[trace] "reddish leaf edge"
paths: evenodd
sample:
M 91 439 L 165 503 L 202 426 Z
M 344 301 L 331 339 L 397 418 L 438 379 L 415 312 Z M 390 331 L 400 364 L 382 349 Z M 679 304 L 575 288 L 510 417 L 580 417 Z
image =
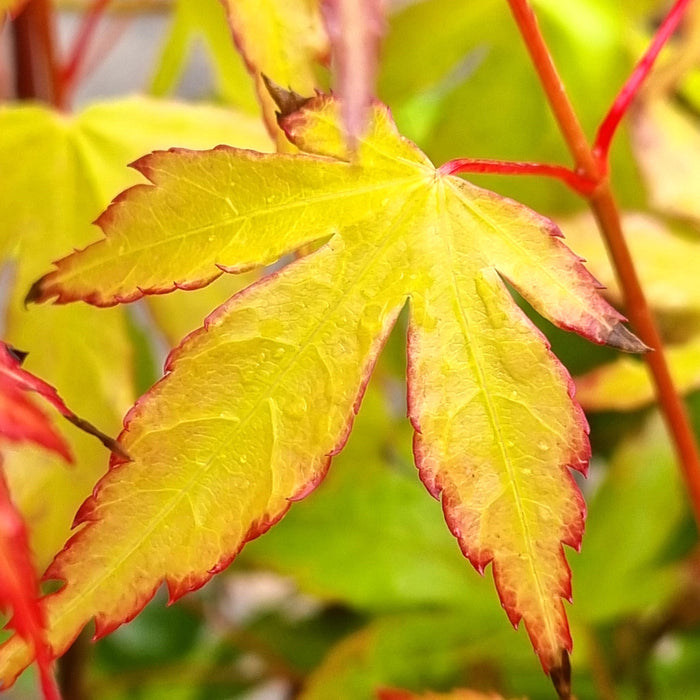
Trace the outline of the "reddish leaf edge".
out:
M 264 516 L 253 523 L 237 548 L 231 555 L 223 558 L 203 575 L 194 576 L 178 584 L 164 577 L 142 596 L 131 613 L 121 620 L 106 620 L 95 614 L 95 629 L 92 641 L 99 640 L 135 618 L 152 599 L 163 583 L 168 591 L 168 606 L 173 604 L 186 594 L 198 590 L 233 562 L 246 544 L 264 534 L 283 518 L 294 503 L 307 497 L 322 482 L 331 466 L 332 458 L 340 453 L 345 446 L 353 429 L 355 417 L 360 409 L 367 387 L 381 353 L 401 311 L 401 306 L 387 318 L 385 326 L 377 337 L 371 353 L 372 359 L 360 381 L 357 394 L 351 408 L 345 428 L 336 445 L 327 455 L 318 475 L 287 497 L 287 507 L 273 517 Z M 152 391 L 162 382 L 167 381 L 189 340 L 207 331 L 216 321 L 218 316 L 226 313 L 226 307 L 239 297 L 246 295 L 256 286 L 268 283 L 283 272 L 282 268 L 240 290 L 205 318 L 203 326 L 189 333 L 169 354 L 164 365 L 164 375 L 143 395 L 135 403 L 125 416 L 123 422 L 124 428 L 120 434 L 120 440 L 129 432 L 129 425 L 136 417 Z M 103 479 L 96 484 L 91 496 L 82 503 L 74 519 L 73 528 L 84 526 L 70 537 L 63 550 L 70 550 L 97 519 L 94 514 L 94 504 L 100 493 Z M 42 577 L 42 581 L 66 582 L 59 565 L 54 560 Z M 109 471 L 121 468 L 131 460 L 117 453 L 113 453 L 110 458 Z M 52 649 L 52 660 L 61 656 L 78 635 L 79 631 L 61 649 Z M 62 588 L 43 599 L 49 599 L 60 592 Z M 12 678 L 5 687 L 9 687 L 17 678 Z M 294 265 L 302 260 L 298 260 L 289 264 Z
M 255 159 L 262 160 L 272 159 L 276 161 L 283 160 L 297 161 L 301 159 L 316 161 L 328 161 L 326 157 L 309 153 L 288 154 L 284 153 L 266 153 L 221 144 L 211 149 L 200 150 L 178 147 L 153 151 L 132 162 L 129 166 L 145 177 L 149 182 L 140 183 L 128 188 L 117 195 L 103 212 L 93 223 L 101 229 L 102 237 L 82 248 L 75 248 L 73 252 L 53 262 L 54 269 L 41 277 L 31 285 L 24 299 L 25 304 L 50 302 L 60 305 L 81 301 L 100 308 L 107 308 L 140 300 L 144 297 L 167 294 L 177 290 L 193 291 L 207 286 L 224 274 L 240 274 L 255 269 L 263 268 L 265 264 L 228 265 L 222 262 L 215 262 L 210 274 L 194 281 L 182 280 L 174 280 L 166 285 L 155 287 L 137 287 L 135 292 L 127 294 L 107 296 L 98 291 L 83 294 L 66 292 L 56 280 L 63 266 L 73 255 L 103 244 L 107 238 L 115 208 L 123 204 L 137 191 L 158 188 L 157 173 L 151 164 L 154 159 L 165 154 L 183 155 L 222 151 L 246 155 Z M 325 240 L 328 236 L 322 236 L 319 241 Z
M 522 320 L 545 347 L 562 375 L 566 380 L 566 389 L 586 438 L 583 453 L 570 455 L 559 467 L 572 485 L 579 511 L 581 525 L 570 530 L 562 540 L 559 552 L 566 578 L 563 599 L 572 604 L 573 599 L 571 570 L 562 547 L 566 545 L 580 553 L 587 510 L 587 505 L 572 475 L 572 469 L 587 477 L 589 464 L 592 452 L 590 442 L 587 438 L 590 428 L 583 409 L 575 399 L 576 385 L 569 372 L 552 351 L 550 342 L 541 330 L 523 313 Z M 442 498 L 443 486 L 436 480 L 428 479 L 427 470 L 422 469 L 424 458 L 420 443 L 422 432 L 415 410 L 416 402 L 410 378 L 413 374 L 412 351 L 412 333 L 410 323 L 407 338 L 407 397 L 408 417 L 414 431 L 413 442 L 413 454 L 419 477 L 429 494 L 441 503 L 444 518 L 449 530 L 457 540 L 461 552 L 482 577 L 488 565 L 492 563 L 492 574 L 497 595 L 512 626 L 518 629 L 522 616 L 508 607 L 508 602 L 504 597 L 498 569 L 492 558 L 482 560 L 471 557 L 462 545 L 459 525 L 448 512 L 450 505 Z M 570 698 L 571 672 L 569 655 L 574 649 L 567 618 L 566 623 L 566 643 L 559 651 L 559 660 L 543 658 L 537 650 L 535 639 L 530 638 L 544 672 L 549 676 L 561 698 Z M 525 626 L 529 633 L 527 622 Z

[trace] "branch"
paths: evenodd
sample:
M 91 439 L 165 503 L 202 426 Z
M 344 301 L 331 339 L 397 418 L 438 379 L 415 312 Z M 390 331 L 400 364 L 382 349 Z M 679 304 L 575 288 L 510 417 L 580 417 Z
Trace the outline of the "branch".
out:
M 94 36 L 96 27 L 110 0 L 94 0 L 83 17 L 81 25 L 71 48 L 67 59 L 59 72 L 64 91 L 67 95 L 72 92 L 83 68 L 89 45 Z
M 647 78 L 656 59 L 661 50 L 677 27 L 690 0 L 677 0 L 660 26 L 649 47 L 638 63 L 627 81 L 616 97 L 608 113 L 600 126 L 594 143 L 593 152 L 603 173 L 608 171 L 608 156 L 612 139 L 621 120 L 639 89 L 643 81 Z
M 700 530 L 700 455 L 687 411 L 674 386 L 667 363 L 661 338 L 638 277 L 621 228 L 620 215 L 606 173 L 600 171 L 601 162 L 587 144 L 586 137 L 574 112 L 527 0 L 507 0 L 533 60 L 543 87 L 567 144 L 575 160 L 577 172 L 598 182 L 588 199 L 608 248 L 623 294 L 626 311 L 634 328 L 644 343 L 655 351 L 644 355 L 652 374 L 661 411 L 673 441 L 688 492 L 696 523 Z M 598 145 L 609 140 L 626 107 L 650 69 L 654 58 L 675 27 L 688 0 L 679 0 L 673 7 L 651 46 L 621 93 L 599 131 Z
M 48 0 L 31 0 L 11 23 L 13 42 L 15 86 L 16 98 L 26 100 L 37 99 L 59 108 L 63 107 L 63 91 L 56 66 L 53 18 L 52 9 Z

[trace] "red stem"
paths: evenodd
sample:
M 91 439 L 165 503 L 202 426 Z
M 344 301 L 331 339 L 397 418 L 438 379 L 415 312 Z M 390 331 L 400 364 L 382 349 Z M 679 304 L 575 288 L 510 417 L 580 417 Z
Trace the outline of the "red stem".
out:
M 612 139 L 621 120 L 642 83 L 648 75 L 658 55 L 665 44 L 677 27 L 690 0 L 677 0 L 657 31 L 649 47 L 616 97 L 608 113 L 598 129 L 593 148 L 593 152 L 603 172 L 608 172 L 608 157 Z
M 652 374 L 661 411 L 673 440 L 697 525 L 700 530 L 700 454 L 687 411 L 675 388 L 666 359 L 661 338 L 638 277 L 622 231 L 619 209 L 612 193 L 607 175 L 599 170 L 599 161 L 587 144 L 585 136 L 566 94 L 527 0 L 508 0 L 512 11 L 533 60 L 549 102 L 576 163 L 577 171 L 590 178 L 596 180 L 598 184 L 588 199 L 608 248 L 623 294 L 625 308 L 631 322 L 642 341 L 655 351 L 644 355 Z M 675 4 L 670 13 L 675 21 L 686 2 L 682 1 Z M 633 88 L 637 90 L 645 74 L 634 81 Z M 661 43 L 670 36 L 671 29 L 663 33 Z M 625 98 L 627 106 L 634 95 L 633 91 Z M 651 60 L 644 64 L 647 74 L 651 66 Z M 660 48 L 655 38 L 653 45 L 657 53 Z M 672 22 L 666 20 L 662 26 L 669 28 Z M 612 137 L 615 124 L 608 131 Z M 620 110 L 613 108 L 612 112 L 623 114 Z
M 52 9 L 48 0 L 30 0 L 12 22 L 15 84 L 16 97 L 23 100 L 38 99 L 59 108 L 63 107 L 64 95 L 56 66 Z
M 528 3 L 524 0 L 508 0 L 510 8 L 522 35 L 536 71 L 548 97 L 552 111 L 562 134 L 574 158 L 578 172 L 590 180 L 598 181 L 600 177 L 598 166 L 573 107 L 566 94 L 565 88 L 553 62 L 550 52 L 539 29 L 535 15 Z
M 64 64 L 60 70 L 60 78 L 66 94 L 72 93 L 78 80 L 86 58 L 87 50 L 95 32 L 96 27 L 110 0 L 94 0 L 82 18 L 82 23 Z
M 457 174 L 464 172 L 492 174 L 527 175 L 534 175 L 552 177 L 558 179 L 583 196 L 589 196 L 598 183 L 563 166 L 529 162 L 492 160 L 488 159 L 473 159 L 461 158 L 448 161 L 438 168 L 438 172 L 445 175 Z

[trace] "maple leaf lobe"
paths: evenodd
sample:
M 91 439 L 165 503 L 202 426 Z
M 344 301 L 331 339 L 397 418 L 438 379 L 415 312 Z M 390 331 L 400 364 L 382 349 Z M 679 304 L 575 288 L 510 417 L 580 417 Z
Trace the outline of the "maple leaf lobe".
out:
M 305 97 L 292 90 L 286 90 L 272 80 L 264 74 L 262 74 L 263 81 L 270 95 L 280 110 L 277 114 L 278 120 L 287 116 L 297 111 L 306 105 L 313 97 Z
M 606 340 L 606 344 L 629 353 L 645 353 L 653 350 L 621 323 L 617 323 L 613 328 L 610 334 Z

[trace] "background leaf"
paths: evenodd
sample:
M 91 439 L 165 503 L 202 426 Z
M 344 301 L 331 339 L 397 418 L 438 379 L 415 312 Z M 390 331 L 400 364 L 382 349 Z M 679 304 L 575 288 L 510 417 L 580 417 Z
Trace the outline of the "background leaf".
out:
M 59 309 L 25 308 L 22 298 L 45 265 L 68 248 L 84 245 L 95 235 L 90 223 L 115 193 L 134 182 L 136 175 L 123 166 L 148 149 L 177 142 L 210 147 L 226 139 L 259 146 L 269 143 L 260 126 L 253 120 L 235 117 L 227 110 L 137 99 L 95 105 L 71 118 L 37 106 L 7 106 L 1 109 L 0 165 L 5 173 L 5 195 L 0 200 L 0 217 L 4 223 L 0 238 L 0 257 L 14 266 L 13 285 L 8 310 L 6 338 L 15 345 L 30 352 L 25 366 L 58 388 L 70 406 L 108 433 L 117 434 L 123 414 L 133 401 L 131 349 L 123 310 L 102 312 L 83 306 Z M 104 448 L 69 425 L 64 432 L 76 457 L 76 466 L 67 474 L 62 461 L 32 448 L 7 451 L 5 466 L 13 497 L 30 525 L 31 541 L 38 568 L 43 570 L 66 541 L 75 512 L 108 466 Z M 66 183 L 74 183 L 68 196 L 63 190 Z
M 223 0 L 235 42 L 244 59 L 254 81 L 266 125 L 276 141 L 278 148 L 289 150 L 289 144 L 278 129 L 275 115 L 276 107 L 262 79 L 263 73 L 284 88 L 294 89 L 299 94 L 309 95 L 319 86 L 314 68 L 327 52 L 327 40 L 321 20 L 318 0 L 265 0 L 263 6 L 259 0 Z

